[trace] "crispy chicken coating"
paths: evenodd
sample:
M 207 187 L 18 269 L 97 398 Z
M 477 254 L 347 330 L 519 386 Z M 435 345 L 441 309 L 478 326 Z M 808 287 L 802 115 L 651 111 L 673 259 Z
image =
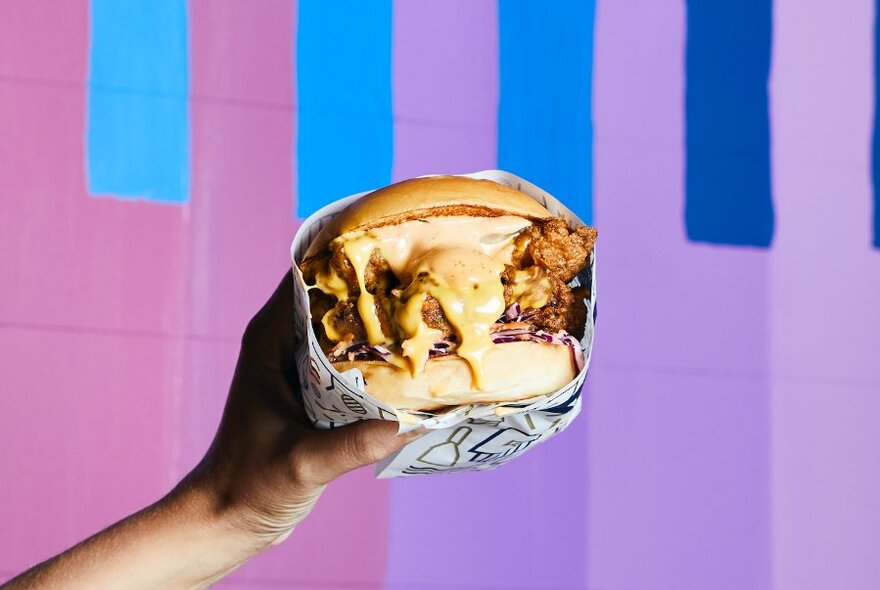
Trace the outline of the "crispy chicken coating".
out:
M 596 229 L 587 226 L 570 229 L 565 218 L 557 217 L 538 221 L 521 232 L 515 239 L 512 265 L 507 265 L 501 279 L 504 286 L 505 307 L 514 303 L 514 278 L 517 270 L 527 270 L 534 265 L 544 269 L 552 282 L 552 289 L 547 302 L 528 320 L 533 328 L 553 333 L 563 330 L 580 339 L 582 335 L 586 309 L 582 302 L 587 293 L 586 287 L 572 289 L 567 284 L 588 265 L 597 236 Z M 332 309 L 328 319 L 338 333 L 352 336 L 354 341 L 366 339 L 366 332 L 357 310 L 357 301 L 360 291 L 354 270 L 340 243 L 336 242 L 329 245 L 329 251 L 325 255 L 309 258 L 300 265 L 307 282 L 313 283 L 317 274 L 330 268 L 349 286 L 349 298 L 337 302 L 334 297 L 322 294 L 312 297 L 312 308 L 316 330 L 324 336 L 320 320 L 328 309 Z M 364 276 L 366 289 L 375 296 L 377 313 L 384 333 L 393 339 L 399 336 L 393 318 L 395 305 L 401 294 L 401 285 L 378 250 L 372 254 Z M 428 294 L 422 308 L 423 319 L 429 327 L 440 330 L 445 338 L 455 338 L 455 330 L 446 317 L 438 300 Z

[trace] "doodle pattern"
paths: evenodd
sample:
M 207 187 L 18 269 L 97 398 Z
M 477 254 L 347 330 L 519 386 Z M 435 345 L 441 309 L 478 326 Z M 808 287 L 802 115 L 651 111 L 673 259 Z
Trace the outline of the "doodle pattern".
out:
M 580 395 L 591 357 L 596 309 L 595 252 L 591 258 L 591 264 L 573 280 L 580 286 L 590 285 L 590 296 L 583 301 L 587 307 L 585 334 L 581 342 L 585 352 L 585 366 L 572 382 L 551 394 L 516 404 L 473 404 L 459 407 L 437 414 L 426 412 L 400 412 L 365 393 L 363 376 L 356 368 L 340 374 L 321 351 L 311 324 L 307 287 L 297 265 L 311 242 L 336 213 L 366 192 L 329 204 L 304 221 L 291 247 L 294 277 L 296 322 L 303 335 L 297 353 L 297 366 L 302 384 L 307 415 L 318 428 L 328 429 L 363 419 L 398 420 L 401 432 L 424 426 L 429 432 L 377 466 L 377 477 L 383 478 L 493 469 L 513 459 L 563 430 L 580 413 L 582 402 Z M 492 170 L 468 175 L 475 178 L 485 178 L 517 188 L 539 201 L 554 215 L 562 215 L 576 225 L 584 225 L 574 214 L 553 197 L 531 183 L 506 172 Z

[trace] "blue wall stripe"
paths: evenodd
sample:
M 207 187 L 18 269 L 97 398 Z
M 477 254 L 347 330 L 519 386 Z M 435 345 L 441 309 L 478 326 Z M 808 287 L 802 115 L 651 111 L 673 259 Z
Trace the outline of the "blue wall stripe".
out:
M 298 179 L 297 214 L 304 218 L 328 202 L 356 192 L 389 184 L 391 179 L 393 131 L 392 114 L 391 60 L 392 0 L 365 2 L 354 0 L 328 2 L 324 0 L 300 0 L 299 5 L 296 58 L 298 105 L 298 130 L 297 153 Z
M 771 192 L 770 132 L 768 97 L 768 81 L 771 56 L 772 0 L 688 0 L 687 5 L 686 96 L 686 196 L 685 215 L 687 234 L 689 240 L 722 244 L 769 247 L 774 231 L 774 216 Z
M 523 0 L 499 0 L 500 99 L 498 121 L 498 165 L 540 186 L 564 202 L 587 223 L 592 223 L 592 141 L 591 100 L 595 1 L 591 0 L 561 0 L 545 3 Z
M 91 45 L 87 91 L 86 166 L 89 192 L 96 194 L 177 203 L 188 201 L 190 178 L 190 142 L 188 96 L 189 85 L 187 8 L 185 0 L 156 0 L 132 3 L 115 0 L 91 0 Z
M 880 0 L 876 0 L 875 6 L 878 17 L 875 21 L 874 32 L 874 101 L 875 109 L 872 148 L 872 175 L 873 197 L 873 238 L 872 243 L 875 248 L 880 248 Z

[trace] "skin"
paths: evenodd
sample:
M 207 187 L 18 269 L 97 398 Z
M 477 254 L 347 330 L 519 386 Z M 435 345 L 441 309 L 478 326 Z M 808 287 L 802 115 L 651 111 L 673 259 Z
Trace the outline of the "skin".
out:
M 397 422 L 365 421 L 330 431 L 313 430 L 302 406 L 293 355 L 294 348 L 292 275 L 288 272 L 273 295 L 247 326 L 221 424 L 212 445 L 200 464 L 164 498 L 0 586 L 4 590 L 56 588 L 183 589 L 206 588 L 262 550 L 287 538 L 311 510 L 326 485 L 344 473 L 383 459 L 423 433 L 417 432 L 397 436 Z

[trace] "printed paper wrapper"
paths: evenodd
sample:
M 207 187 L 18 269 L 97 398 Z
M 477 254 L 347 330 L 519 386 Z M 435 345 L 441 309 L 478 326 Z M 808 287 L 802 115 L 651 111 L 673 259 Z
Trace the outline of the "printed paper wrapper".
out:
M 397 421 L 401 433 L 423 425 L 429 432 L 376 466 L 376 476 L 382 478 L 492 469 L 517 457 L 566 428 L 581 410 L 581 389 L 590 363 L 596 310 L 595 249 L 588 267 L 573 280 L 573 286 L 589 285 L 590 298 L 584 300 L 587 310 L 584 336 L 581 341 L 585 358 L 584 367 L 572 382 L 553 393 L 534 397 L 517 403 L 472 404 L 435 412 L 399 411 L 366 393 L 362 374 L 356 368 L 340 374 L 322 351 L 312 327 L 307 288 L 298 264 L 313 239 L 331 218 L 351 202 L 372 191 L 367 191 L 337 201 L 321 209 L 304 221 L 293 241 L 291 249 L 294 277 L 295 312 L 300 346 L 297 351 L 297 364 L 306 411 L 316 427 L 327 429 L 366 419 Z M 544 205 L 554 216 L 562 215 L 575 227 L 585 224 L 555 198 L 531 183 L 505 171 L 489 170 L 462 176 L 490 180 L 519 189 Z

